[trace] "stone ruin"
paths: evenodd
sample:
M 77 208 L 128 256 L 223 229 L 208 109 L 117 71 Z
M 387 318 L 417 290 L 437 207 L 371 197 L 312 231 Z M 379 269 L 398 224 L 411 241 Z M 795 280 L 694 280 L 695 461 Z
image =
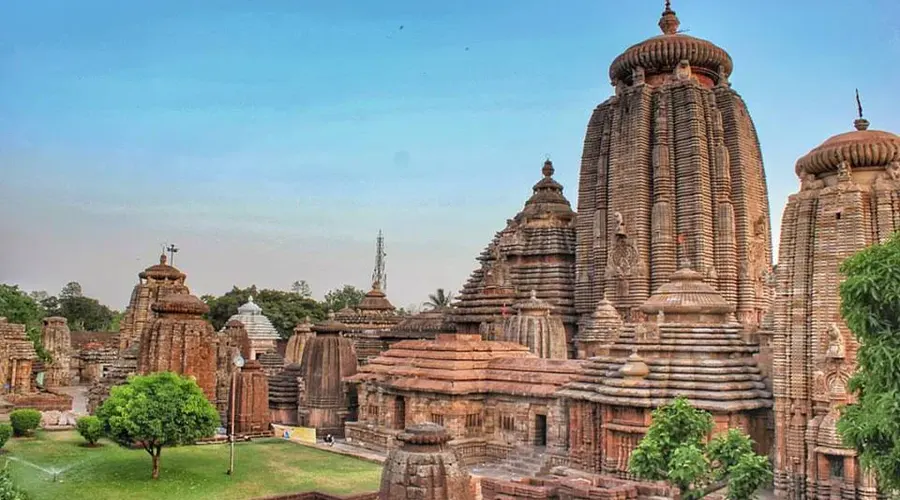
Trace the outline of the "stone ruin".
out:
M 622 320 L 615 308 L 604 296 L 598 303 L 590 318 L 582 322 L 575 341 L 578 359 L 588 359 L 595 356 L 609 343 L 616 337 L 623 324 Z
M 370 358 L 378 355 L 383 349 L 381 335 L 393 328 L 403 320 L 403 316 L 399 315 L 395 308 L 387 298 L 386 293 L 382 290 L 381 283 L 376 280 L 373 284 L 372 288 L 355 308 L 346 307 L 335 313 L 335 319 L 346 326 L 347 330 L 344 335 L 352 341 L 357 355 L 359 365 L 365 365 Z
M 31 341 L 27 338 L 25 325 L 9 323 L 6 318 L 0 318 L 0 394 L 29 394 L 35 392 L 32 374 L 32 367 L 38 356 Z
M 269 391 L 267 378 L 258 360 L 250 360 L 237 372 L 234 401 L 235 407 L 235 420 L 234 431 L 235 435 L 257 435 L 269 433 L 270 419 L 268 400 Z M 230 411 L 228 417 L 230 423 Z
M 337 437 L 344 437 L 344 422 L 355 417 L 356 404 L 354 395 L 342 382 L 344 378 L 354 375 L 357 370 L 357 356 L 351 340 L 343 336 L 347 326 L 335 320 L 334 314 L 330 312 L 328 320 L 313 326 L 316 335 L 309 342 L 304 351 L 301 363 L 301 376 L 305 384 L 305 391 L 300 394 L 300 404 L 298 410 L 298 419 L 301 426 L 316 428 L 317 436 L 323 437 L 328 434 Z
M 80 384 L 94 384 L 101 380 L 119 357 L 119 334 L 115 332 L 71 332 L 70 336 L 73 354 L 71 360 L 72 378 Z
M 305 383 L 303 377 L 303 367 L 298 363 L 291 363 L 281 372 L 269 378 L 269 397 L 268 404 L 271 422 L 278 424 L 295 426 L 299 424 L 298 413 L 301 400 L 305 399 Z
M 72 349 L 71 334 L 67 325 L 67 319 L 63 317 L 47 317 L 42 321 L 41 340 L 42 346 L 51 358 L 50 363 L 45 367 L 44 386 L 48 388 L 63 387 L 71 385 L 72 378 L 71 367 Z
M 233 361 L 239 353 L 246 360 L 250 359 L 251 346 L 249 338 L 243 323 L 237 320 L 229 320 L 218 337 L 216 369 L 216 406 L 223 423 L 228 421 L 228 410 L 232 379 L 238 370 Z
M 210 323 L 202 317 L 210 308 L 195 296 L 187 294 L 171 294 L 156 302 L 152 309 L 158 316 L 145 329 L 140 338 L 138 358 L 138 370 L 140 374 L 168 371 L 195 378 L 197 383 L 211 402 L 216 403 L 217 335 Z
M 284 356 L 286 364 L 300 363 L 303 351 L 310 338 L 314 336 L 312 329 L 312 324 L 308 315 L 302 323 L 296 325 L 286 347 Z
M 860 117 L 854 122 L 855 130 L 832 137 L 796 161 L 795 171 L 801 182 L 800 191 L 790 196 L 782 218 L 779 264 L 776 273 L 778 295 L 774 307 L 773 360 L 776 428 L 775 457 L 775 482 L 777 495 L 785 499 L 818 498 L 877 498 L 878 494 L 874 479 L 859 467 L 856 451 L 843 446 L 836 429 L 840 406 L 855 400 L 846 383 L 855 369 L 858 342 L 841 318 L 839 286 L 843 278 L 839 270 L 841 262 L 866 246 L 883 241 L 900 228 L 900 137 L 890 132 L 870 130 L 860 108 Z
M 173 266 L 168 264 L 166 255 L 162 254 L 159 258 L 159 263 L 149 267 L 139 273 L 139 283 L 134 287 L 120 330 L 120 351 L 124 351 L 138 342 L 142 333 L 147 325 L 151 323 L 155 315 L 152 309 L 152 305 L 169 294 L 179 294 L 188 293 L 185 283 L 186 275 Z
M 403 444 L 389 453 L 383 468 L 379 493 L 379 500 L 475 500 L 474 484 L 453 450 L 446 446 L 452 436 L 442 427 L 436 424 L 426 423 L 407 427 L 398 437 Z
M 552 313 L 552 307 L 548 302 L 538 299 L 533 289 L 530 298 L 526 300 L 515 303 L 513 307 L 518 313 L 507 318 L 497 340 L 518 343 L 528 347 L 531 352 L 542 358 L 557 359 L 566 359 L 568 351 L 565 326 L 560 318 Z
M 554 167 L 548 159 L 542 168 L 543 178 L 533 186 L 533 194 L 526 202 L 523 210 L 507 222 L 507 227 L 498 233 L 478 258 L 482 266 L 473 272 L 460 293 L 449 321 L 456 323 L 459 333 L 479 333 L 487 340 L 498 340 L 505 319 L 514 312 L 510 309 L 518 300 L 527 300 L 532 289 L 538 298 L 549 303 L 555 316 L 559 317 L 565 326 L 568 350 L 575 351 L 571 343 L 577 328 L 577 319 L 574 303 L 576 216 L 563 192 L 562 186 L 553 179 Z

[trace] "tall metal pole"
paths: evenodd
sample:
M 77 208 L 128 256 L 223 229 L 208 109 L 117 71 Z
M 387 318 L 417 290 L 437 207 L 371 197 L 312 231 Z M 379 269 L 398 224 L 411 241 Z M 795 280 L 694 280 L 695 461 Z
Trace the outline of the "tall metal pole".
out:
M 232 475 L 234 470 L 234 454 L 235 438 L 234 434 L 235 424 L 235 393 L 237 374 L 237 370 L 235 370 L 232 376 L 231 384 L 230 403 L 230 463 L 228 471 L 228 475 Z

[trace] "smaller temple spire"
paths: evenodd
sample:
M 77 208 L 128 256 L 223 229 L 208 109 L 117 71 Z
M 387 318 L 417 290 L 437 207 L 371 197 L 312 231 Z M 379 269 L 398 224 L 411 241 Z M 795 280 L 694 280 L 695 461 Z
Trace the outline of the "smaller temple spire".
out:
M 863 116 L 863 109 L 862 107 L 858 89 L 856 89 L 856 99 L 858 111 L 858 118 L 854 122 L 854 127 L 859 131 L 863 131 L 868 129 L 869 123 Z
M 658 24 L 660 28 L 665 35 L 672 35 L 676 34 L 680 25 L 680 22 L 675 13 L 671 8 L 671 4 L 669 0 L 666 0 L 665 5 L 665 9 Z

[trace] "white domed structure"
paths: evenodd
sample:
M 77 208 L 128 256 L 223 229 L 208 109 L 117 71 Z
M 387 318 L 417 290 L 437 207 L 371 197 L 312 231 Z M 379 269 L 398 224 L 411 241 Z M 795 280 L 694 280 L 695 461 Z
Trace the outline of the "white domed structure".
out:
M 241 322 L 246 330 L 250 341 L 250 359 L 257 359 L 260 354 L 271 351 L 275 351 L 276 347 L 276 342 L 280 337 L 277 331 L 268 318 L 262 313 L 262 308 L 253 301 L 253 297 L 249 296 L 248 302 L 238 308 L 238 313 L 229 318 L 229 322 L 235 320 Z M 220 332 L 224 332 L 224 327 Z

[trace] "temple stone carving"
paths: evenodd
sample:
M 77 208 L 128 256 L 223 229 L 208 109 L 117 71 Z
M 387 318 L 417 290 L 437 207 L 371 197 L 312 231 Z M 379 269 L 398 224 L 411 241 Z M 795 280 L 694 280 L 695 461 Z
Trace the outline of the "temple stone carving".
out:
M 304 348 L 308 341 L 315 334 L 312 330 L 312 324 L 308 315 L 303 323 L 297 324 L 293 331 L 292 335 L 288 341 L 285 351 L 285 362 L 289 364 L 298 363 L 301 361 Z
M 474 486 L 469 475 L 461 464 L 455 452 L 446 445 L 451 439 L 450 435 L 442 426 L 427 423 L 410 426 L 398 436 L 403 446 L 390 452 L 384 465 L 379 493 L 379 500 L 475 500 Z
M 139 282 L 134 288 L 121 325 L 119 338 L 120 342 L 120 350 L 124 350 L 137 343 L 145 327 L 152 322 L 154 315 L 152 308 L 153 304 L 167 295 L 173 293 L 189 293 L 185 284 L 186 275 L 173 266 L 167 264 L 167 257 L 162 253 L 158 264 L 149 267 L 139 274 Z
M 27 338 L 25 325 L 9 323 L 5 317 L 0 317 L 0 394 L 27 394 L 35 392 L 34 383 L 32 376 L 32 367 L 38 356 L 31 341 Z
M 352 341 L 358 357 L 359 366 L 367 363 L 369 358 L 376 356 L 383 350 L 381 335 L 394 327 L 404 319 L 387 298 L 386 294 L 381 287 L 381 283 L 377 281 L 373 282 L 372 288 L 355 308 L 345 307 L 336 313 L 335 319 L 346 326 L 345 336 Z
M 235 422 L 234 431 L 236 435 L 249 435 L 265 433 L 269 432 L 270 416 L 268 402 L 269 389 L 267 377 L 263 371 L 261 366 L 257 360 L 249 360 L 237 373 L 234 402 L 235 406 Z
M 301 399 L 305 398 L 305 383 L 303 377 L 303 368 L 299 363 L 288 364 L 283 371 L 269 378 L 269 395 L 268 405 L 272 423 L 294 426 L 298 424 L 298 411 Z
M 588 320 L 583 323 L 576 338 L 577 358 L 582 359 L 593 357 L 606 345 L 615 339 L 624 323 L 615 308 L 604 296 L 600 301 Z
M 238 370 L 234 363 L 235 358 L 239 353 L 245 360 L 250 359 L 251 346 L 249 337 L 243 324 L 237 320 L 229 320 L 218 337 L 216 364 L 216 405 L 223 423 L 228 421 L 228 411 L 232 378 Z
M 301 372 L 305 385 L 305 393 L 300 394 L 300 403 L 298 411 L 298 420 L 302 426 L 314 427 L 320 437 L 330 434 L 339 437 L 344 435 L 344 422 L 355 417 L 356 404 L 354 395 L 349 392 L 342 382 L 344 378 L 354 375 L 357 370 L 357 356 L 351 340 L 343 336 L 347 326 L 335 320 L 334 314 L 330 312 L 328 320 L 313 326 L 316 335 L 309 342 L 304 350 L 301 366 Z
M 119 334 L 111 332 L 71 332 L 70 336 L 73 354 L 71 359 L 73 375 L 79 384 L 93 384 L 99 381 L 116 362 L 119 355 Z
M 551 313 L 552 307 L 548 302 L 538 299 L 533 290 L 530 298 L 516 303 L 513 307 L 518 313 L 514 316 L 508 317 L 505 321 L 501 336 L 498 340 L 517 343 L 527 346 L 531 352 L 542 358 L 561 359 L 566 359 L 567 355 L 566 333 L 564 324 L 559 317 Z
M 276 351 L 276 341 L 280 338 L 277 331 L 268 318 L 264 315 L 261 307 L 255 303 L 252 296 L 249 296 L 248 302 L 239 307 L 237 314 L 233 315 L 229 320 L 235 320 L 241 322 L 246 330 L 250 340 L 250 351 L 248 359 L 257 359 L 263 353 Z
M 141 335 L 138 357 L 138 372 L 142 374 L 167 371 L 193 377 L 211 402 L 216 403 L 217 335 L 210 323 L 202 317 L 210 308 L 195 296 L 188 294 L 170 294 L 155 303 L 152 309 L 157 316 Z
M 774 320 L 774 380 L 776 433 L 775 454 L 775 483 L 777 496 L 785 499 L 828 498 L 838 487 L 843 498 L 876 498 L 874 483 L 858 466 L 855 450 L 844 448 L 835 430 L 838 405 L 854 400 L 846 388 L 846 380 L 854 370 L 858 344 L 840 316 L 839 286 L 843 278 L 838 269 L 842 261 L 867 246 L 884 240 L 900 227 L 900 183 L 895 173 L 900 157 L 900 137 L 890 132 L 869 130 L 869 122 L 861 117 L 854 122 L 856 130 L 836 135 L 796 161 L 795 171 L 801 182 L 800 191 L 790 196 L 782 220 Z
M 49 317 L 42 320 L 41 341 L 43 347 L 51 357 L 51 361 L 46 367 L 44 379 L 44 387 L 50 388 L 57 387 L 63 387 L 71 385 L 72 376 L 71 369 L 72 348 L 71 341 L 71 333 L 68 327 L 66 317 Z
M 713 43 L 678 32 L 679 20 L 667 4 L 659 24 L 663 33 L 630 47 L 613 61 L 608 72 L 616 93 L 592 112 L 585 137 L 578 194 L 577 247 L 575 306 L 585 324 L 605 294 L 626 322 L 654 290 L 666 283 L 684 259 L 735 308 L 740 323 L 756 328 L 772 301 L 764 286 L 765 274 L 771 267 L 771 239 L 766 185 L 758 139 L 745 104 L 727 81 L 733 67 L 730 55 Z
M 626 323 L 615 337 L 586 363 L 581 377 L 564 388 L 559 394 L 569 398 L 569 463 L 580 469 L 626 477 L 630 456 L 651 423 L 651 411 L 679 396 L 687 397 L 692 405 L 713 413 L 716 433 L 732 428 L 738 428 L 749 434 L 763 453 L 769 447 L 767 423 L 772 401 L 754 356 L 759 347 L 742 340 L 742 326 L 733 317 L 734 307 L 697 272 L 683 268 L 670 275 L 670 281 L 662 286 L 642 304 L 639 311 L 644 319 L 639 323 Z
M 478 258 L 481 266 L 473 272 L 461 292 L 454 312 L 449 319 L 456 324 L 459 333 L 478 333 L 488 340 L 498 339 L 505 319 L 514 312 L 511 308 L 514 303 L 528 298 L 531 290 L 535 290 L 537 297 L 551 305 L 553 314 L 561 319 L 566 327 L 569 349 L 574 353 L 572 341 L 577 328 L 577 319 L 574 308 L 575 256 L 575 214 L 563 193 L 563 187 L 553 179 L 554 167 L 548 159 L 542 168 L 543 178 L 533 186 L 533 195 L 525 202 L 523 210 L 507 222 L 507 227 L 498 233 Z

